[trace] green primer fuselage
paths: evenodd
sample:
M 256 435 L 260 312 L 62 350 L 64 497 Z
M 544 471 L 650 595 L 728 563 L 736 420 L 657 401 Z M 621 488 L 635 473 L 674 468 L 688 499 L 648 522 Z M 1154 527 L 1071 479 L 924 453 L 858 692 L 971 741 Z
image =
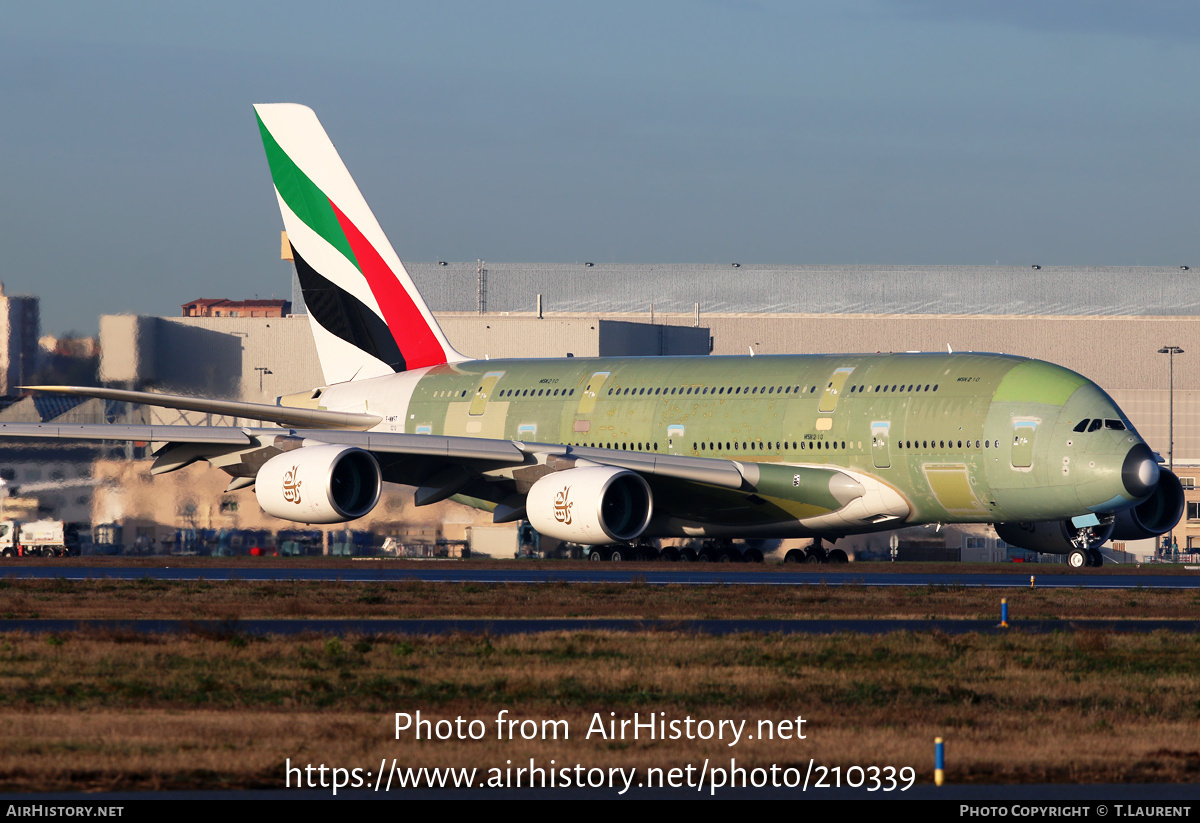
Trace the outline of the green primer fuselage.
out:
M 1127 508 L 1135 502 L 1121 483 L 1122 461 L 1141 439 L 1108 395 L 1082 376 L 1049 363 L 1001 354 L 926 354 L 854 354 L 729 357 L 586 358 L 473 361 L 328 388 L 322 404 L 334 410 L 367 410 L 387 417 L 378 430 L 566 444 L 585 457 L 594 449 L 754 463 L 761 476 L 754 493 L 653 479 L 657 517 L 652 534 L 678 533 L 803 535 L 821 532 L 797 522 L 839 506 L 795 467 L 834 468 L 873 480 L 901 495 L 910 509 L 901 522 L 879 522 L 879 530 L 906 524 L 1054 520 Z M 1123 425 L 1080 434 L 1072 429 L 1084 418 L 1121 421 Z

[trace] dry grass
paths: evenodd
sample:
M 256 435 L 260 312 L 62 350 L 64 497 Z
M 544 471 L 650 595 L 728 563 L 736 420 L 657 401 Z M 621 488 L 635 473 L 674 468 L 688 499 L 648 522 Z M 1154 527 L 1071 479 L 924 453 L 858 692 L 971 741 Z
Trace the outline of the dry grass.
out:
M 1011 619 L 1062 618 L 1119 618 L 1193 619 L 1200 611 L 1200 591 L 1179 589 L 1021 589 L 1002 590 L 952 586 L 877 587 L 869 586 L 709 586 L 626 584 L 502 584 L 401 582 L 395 583 L 255 582 L 173 582 L 144 578 L 132 581 L 0 580 L 0 618 L 93 619 L 173 618 L 188 619 L 313 618 L 548 617 L 616 617 L 650 619 L 741 618 L 785 619 L 808 618 L 998 618 L 1000 597 L 1008 597 Z
M 743 766 L 801 763 L 913 766 L 928 781 L 933 736 L 946 737 L 951 781 L 1200 781 L 1200 637 L 1174 634 L 1120 635 L 1099 632 L 949 636 L 935 632 L 823 637 L 754 634 L 715 638 L 678 632 L 623 634 L 580 632 L 518 636 L 247 637 L 237 633 L 235 620 L 263 617 L 532 617 L 595 616 L 675 619 L 741 617 L 993 617 L 1001 596 L 1008 597 L 1012 619 L 1108 617 L 1195 618 L 1200 595 L 1182 590 L 987 590 L 967 587 L 538 585 L 88 581 L 0 581 L 0 618 L 170 618 L 228 620 L 228 629 L 168 637 L 107 631 L 0 635 L 0 789 L 19 790 L 283 786 L 285 761 L 376 769 L 383 758 L 414 766 L 504 767 L 507 761 L 651 768 L 736 760 Z M 733 748 L 717 741 L 607 741 L 583 737 L 595 712 L 624 718 L 664 711 L 667 717 L 759 721 L 806 717 L 806 741 L 744 740 Z M 484 741 L 395 740 L 393 714 L 420 710 L 428 719 L 478 718 L 490 723 Z M 519 718 L 567 720 L 572 738 L 558 741 L 498 741 L 491 724 L 502 709 Z
M 0 636 L 0 788 L 19 789 L 282 785 L 285 761 L 369 768 L 394 757 L 406 765 L 495 767 L 537 759 L 590 766 L 667 767 L 736 758 L 741 766 L 806 763 L 913 766 L 928 780 L 933 736 L 947 738 L 952 781 L 1200 781 L 1200 637 L 1168 634 L 946 635 L 934 633 L 824 637 L 752 635 L 713 637 L 667 632 L 628 634 L 576 632 L 510 637 L 267 638 L 93 634 Z M 718 741 L 607 741 L 583 737 L 595 712 L 627 719 L 634 713 L 666 712 L 668 718 L 775 720 L 805 716 L 808 740 L 745 740 L 732 748 Z M 393 713 L 418 711 L 426 718 L 478 718 L 489 723 L 484 741 L 395 740 Z M 498 741 L 493 720 L 502 709 L 515 718 L 568 720 L 572 738 L 564 741 Z

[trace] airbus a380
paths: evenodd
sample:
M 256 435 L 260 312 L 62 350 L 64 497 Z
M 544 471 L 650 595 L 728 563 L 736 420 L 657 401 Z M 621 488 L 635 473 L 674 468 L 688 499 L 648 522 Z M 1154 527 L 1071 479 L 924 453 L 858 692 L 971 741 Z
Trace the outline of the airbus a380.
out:
M 922 524 L 990 523 L 1009 545 L 1067 555 L 1072 566 L 1099 565 L 1101 543 L 1160 535 L 1178 523 L 1184 504 L 1181 486 L 1106 393 L 1081 375 L 1047 362 L 996 354 L 964 353 L 471 360 L 452 348 L 402 265 L 314 113 L 296 104 L 255 106 L 264 146 L 327 385 L 267 405 L 98 388 L 41 387 L 46 390 L 246 417 L 277 424 L 278 428 L 0 424 L 0 436 L 149 440 L 156 444 L 152 473 L 170 472 L 202 459 L 232 475 L 229 489 L 252 487 L 264 512 L 294 522 L 330 524 L 362 518 L 378 503 L 383 481 L 415 486 L 418 506 L 450 498 L 492 512 L 497 523 L 526 519 L 542 534 L 589 546 L 626 546 L 668 537 L 829 539 Z

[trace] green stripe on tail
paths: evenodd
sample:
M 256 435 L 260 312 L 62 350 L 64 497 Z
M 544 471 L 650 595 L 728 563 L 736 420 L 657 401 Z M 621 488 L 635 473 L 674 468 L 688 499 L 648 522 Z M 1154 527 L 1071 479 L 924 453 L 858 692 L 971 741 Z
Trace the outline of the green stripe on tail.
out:
M 256 113 L 271 173 L 275 187 L 291 211 L 310 228 L 332 245 L 357 267 L 361 268 L 339 223 L 329 199 L 291 159 L 275 140 Z

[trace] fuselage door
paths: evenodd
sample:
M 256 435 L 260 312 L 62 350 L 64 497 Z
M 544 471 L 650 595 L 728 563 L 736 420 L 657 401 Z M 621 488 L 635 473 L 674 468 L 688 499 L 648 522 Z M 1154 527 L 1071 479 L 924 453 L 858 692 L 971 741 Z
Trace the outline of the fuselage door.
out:
M 1013 438 L 1011 463 L 1013 468 L 1028 468 L 1032 466 L 1034 443 L 1038 421 L 1026 418 L 1027 419 L 1013 419 Z
M 486 409 L 487 403 L 496 384 L 504 372 L 488 372 L 481 380 L 469 407 L 469 416 L 482 416 Z
M 578 404 L 577 415 L 586 415 L 591 413 L 594 409 L 598 397 L 603 386 L 610 375 L 610 372 L 595 372 L 589 379 Z
M 890 454 L 889 445 L 890 421 L 872 421 L 871 426 L 872 450 L 873 461 L 876 468 L 890 468 Z
M 854 369 L 850 367 L 837 368 L 826 385 L 819 404 L 818 411 L 822 413 L 833 412 L 836 408 L 839 396 L 848 378 Z

